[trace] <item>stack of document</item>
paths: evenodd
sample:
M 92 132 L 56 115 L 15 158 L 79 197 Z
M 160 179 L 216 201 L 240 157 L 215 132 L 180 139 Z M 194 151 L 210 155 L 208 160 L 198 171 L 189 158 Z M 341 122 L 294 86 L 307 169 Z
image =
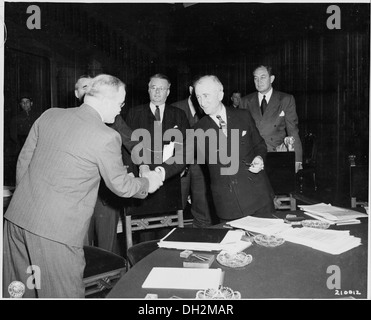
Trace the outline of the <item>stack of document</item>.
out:
M 305 214 L 318 220 L 322 220 L 331 224 L 343 225 L 348 224 L 359 224 L 360 222 L 359 218 L 365 218 L 369 216 L 367 214 L 348 209 L 332 206 L 330 204 L 320 203 L 319 204 L 309 205 L 300 205 L 298 206 L 302 211 L 303 209 Z
M 182 268 L 173 268 L 153 267 L 142 285 L 142 288 L 156 288 L 179 289 L 192 289 L 194 290 L 207 289 L 211 288 L 216 290 L 223 284 L 224 278 L 224 272 L 221 268 L 213 269 Z
M 225 250 L 229 252 L 236 253 L 243 251 L 251 245 L 251 242 L 242 240 L 242 237 L 245 233 L 241 230 L 212 229 L 192 228 L 174 228 L 162 239 L 158 243 L 159 248 L 167 248 L 183 250 L 206 251 L 218 251 Z
M 256 217 L 248 216 L 243 218 L 231 221 L 231 222 L 226 223 L 233 227 L 250 231 L 255 232 L 260 234 L 271 235 L 277 234 L 286 230 L 292 228 L 290 224 L 286 224 L 283 219 L 258 218 Z
M 285 231 L 279 235 L 287 241 L 307 246 L 325 252 L 336 255 L 336 254 L 340 254 L 360 245 L 361 245 L 361 239 L 350 235 L 349 231 L 327 230 L 312 228 L 308 228 L 305 227 L 301 228 L 292 228 Z

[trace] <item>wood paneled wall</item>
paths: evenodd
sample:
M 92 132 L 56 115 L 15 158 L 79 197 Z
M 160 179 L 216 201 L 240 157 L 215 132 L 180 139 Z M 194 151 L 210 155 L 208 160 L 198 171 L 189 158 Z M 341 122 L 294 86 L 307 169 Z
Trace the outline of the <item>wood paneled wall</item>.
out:
M 168 74 L 173 82 L 169 102 L 181 100 L 187 96 L 187 86 L 196 75 L 215 74 L 221 79 L 225 89 L 224 103 L 229 104 L 230 93 L 237 88 L 244 95 L 255 91 L 252 74 L 255 65 L 262 62 L 272 64 L 276 72 L 274 88 L 295 95 L 301 136 L 310 131 L 317 136 L 318 152 L 318 174 L 320 187 L 335 192 L 348 188 L 348 154 L 356 154 L 358 160 L 367 160 L 369 143 L 369 88 L 370 50 L 369 27 L 362 31 L 357 30 L 311 33 L 303 33 L 302 37 L 287 37 L 284 41 L 260 49 L 259 55 L 247 48 L 244 53 L 231 52 L 223 57 L 206 56 L 199 59 L 166 60 L 166 55 L 159 57 L 153 50 L 130 35 L 115 29 L 97 18 L 87 15 L 83 8 L 73 4 L 62 5 L 42 3 L 38 4 L 43 12 L 42 30 L 28 30 L 26 26 L 26 4 L 6 2 L 5 6 L 6 20 L 9 34 L 5 49 L 5 122 L 16 107 L 16 99 L 26 87 L 31 87 L 43 109 L 50 107 L 69 107 L 77 105 L 73 92 L 75 82 L 81 74 L 94 75 L 101 72 L 113 74 L 127 83 L 127 105 L 131 106 L 143 103 L 148 100 L 147 85 L 148 77 L 157 71 Z M 157 34 L 162 38 L 157 40 L 165 46 L 166 30 L 162 28 Z
M 285 41 L 281 46 L 268 48 L 259 56 L 249 54 L 231 57 L 227 57 L 223 60 L 215 61 L 198 61 L 190 67 L 192 74 L 214 74 L 218 76 L 224 85 L 225 94 L 224 103 L 229 104 L 230 93 L 235 89 L 240 89 L 244 95 L 255 91 L 252 73 L 255 66 L 263 62 L 272 65 L 275 71 L 276 78 L 272 86 L 278 90 L 293 94 L 296 101 L 300 132 L 301 138 L 307 133 L 314 133 L 317 138 L 318 154 L 317 158 L 319 183 L 321 187 L 336 194 L 347 193 L 349 186 L 349 167 L 348 156 L 354 153 L 357 157 L 357 161 L 363 163 L 368 161 L 369 143 L 369 81 L 370 59 L 369 53 L 370 43 L 369 34 L 366 29 L 365 33 L 355 32 L 345 32 Z

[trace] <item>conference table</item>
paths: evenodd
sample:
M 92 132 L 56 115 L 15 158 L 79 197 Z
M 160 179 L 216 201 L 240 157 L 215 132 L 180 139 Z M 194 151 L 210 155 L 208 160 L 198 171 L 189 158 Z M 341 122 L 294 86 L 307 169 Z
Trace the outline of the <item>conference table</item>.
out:
M 338 255 L 334 255 L 310 248 L 306 246 L 286 241 L 281 245 L 273 248 L 265 247 L 254 243 L 244 251 L 253 257 L 252 262 L 243 268 L 235 268 L 224 267 L 215 260 L 209 268 L 222 268 L 225 272 L 223 285 L 241 293 L 241 299 L 354 299 L 367 299 L 368 239 L 368 218 L 361 218 L 361 224 L 356 225 L 330 226 L 330 229 L 339 230 L 349 230 L 351 235 L 361 238 L 361 245 Z M 182 268 L 184 259 L 180 257 L 181 250 L 159 248 L 134 265 L 117 283 L 106 297 L 112 299 L 118 298 L 125 299 L 144 299 L 148 293 L 157 294 L 159 299 L 179 298 L 184 299 L 195 299 L 197 290 L 162 289 L 143 289 L 142 285 L 153 267 L 175 267 Z M 288 211 L 276 213 L 279 218 L 284 218 Z M 299 211 L 290 211 L 290 214 L 304 215 Z

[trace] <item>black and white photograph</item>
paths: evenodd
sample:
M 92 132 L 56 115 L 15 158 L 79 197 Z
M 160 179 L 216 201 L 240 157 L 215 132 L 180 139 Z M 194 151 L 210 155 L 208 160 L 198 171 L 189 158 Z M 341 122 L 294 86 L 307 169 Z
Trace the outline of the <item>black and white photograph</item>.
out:
M 241 1 L 162 2 L 158 1 L 4 1 L 0 6 L 1 97 L 3 208 L 1 240 L 2 299 L 40 299 L 139 300 L 129 306 L 134 314 L 147 316 L 242 315 L 240 300 L 369 300 L 369 219 L 370 1 L 261 1 L 257 2 Z

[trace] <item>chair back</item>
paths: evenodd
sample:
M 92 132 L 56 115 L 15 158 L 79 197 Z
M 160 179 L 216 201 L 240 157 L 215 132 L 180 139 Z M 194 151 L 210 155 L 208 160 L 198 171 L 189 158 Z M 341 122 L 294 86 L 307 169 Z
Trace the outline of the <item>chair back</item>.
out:
M 369 182 L 369 169 L 367 164 L 356 164 L 356 156 L 350 154 L 349 158 L 350 166 L 350 189 L 351 207 L 364 206 L 368 206 L 369 198 L 368 200 L 369 194 L 368 184 Z
M 302 142 L 303 150 L 303 167 L 307 166 L 314 167 L 316 164 L 317 151 L 316 136 L 312 133 L 306 133 Z
M 283 194 L 288 194 L 295 191 L 296 178 L 295 175 L 295 152 L 291 151 L 289 152 L 268 152 L 266 158 L 264 168 L 270 181 L 273 190 L 276 195 Z

